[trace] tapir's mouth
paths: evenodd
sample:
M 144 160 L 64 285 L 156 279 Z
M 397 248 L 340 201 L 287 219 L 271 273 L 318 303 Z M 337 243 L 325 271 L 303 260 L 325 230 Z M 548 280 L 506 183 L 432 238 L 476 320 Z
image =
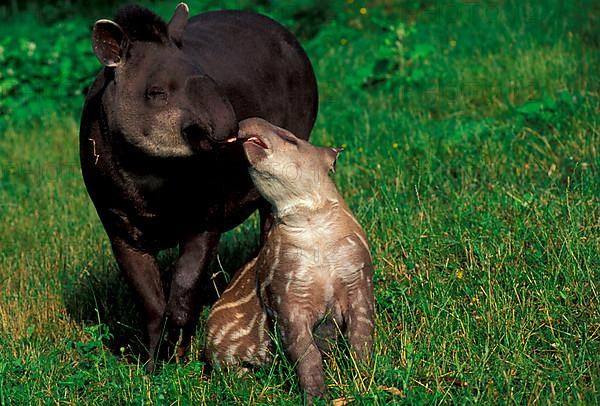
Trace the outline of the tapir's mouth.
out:
M 269 153 L 269 145 L 267 141 L 262 137 L 255 134 L 247 133 L 242 133 L 238 135 L 239 141 L 243 143 L 243 148 L 246 156 L 251 166 L 255 166 L 259 162 L 268 157 Z
M 245 143 L 251 143 L 256 145 L 264 149 L 268 149 L 268 145 L 260 138 L 255 136 L 251 136 L 245 140 Z
M 238 134 L 238 138 L 236 138 L 244 144 L 253 144 L 263 149 L 269 149 L 269 146 L 265 140 L 261 137 L 255 134 Z M 227 140 L 227 142 L 232 142 L 228 140 Z

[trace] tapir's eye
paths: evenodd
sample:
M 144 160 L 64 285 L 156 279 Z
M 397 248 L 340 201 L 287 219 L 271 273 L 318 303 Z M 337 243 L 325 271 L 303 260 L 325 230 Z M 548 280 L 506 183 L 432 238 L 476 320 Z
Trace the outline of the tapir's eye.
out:
M 295 137 L 291 136 L 284 132 L 279 132 L 280 137 L 286 141 L 292 144 L 297 145 L 298 143 L 297 139 Z
M 148 88 L 146 92 L 146 98 L 150 100 L 157 101 L 166 102 L 168 97 L 168 94 L 166 90 L 160 87 L 153 86 L 153 87 Z

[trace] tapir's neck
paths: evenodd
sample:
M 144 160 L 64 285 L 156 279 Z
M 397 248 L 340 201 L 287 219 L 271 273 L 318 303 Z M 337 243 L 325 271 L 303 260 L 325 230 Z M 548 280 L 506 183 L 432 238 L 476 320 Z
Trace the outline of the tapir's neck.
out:
M 282 224 L 296 228 L 311 228 L 323 224 L 327 224 L 333 221 L 335 222 L 340 216 L 345 217 L 348 212 L 347 206 L 339 193 L 334 188 L 333 192 L 322 194 L 315 198 L 300 201 L 280 207 L 275 207 L 274 213 L 275 221 Z
M 272 202 L 274 210 L 274 215 L 276 219 L 281 219 L 301 213 L 306 216 L 311 213 L 315 214 L 328 209 L 332 203 L 342 200 L 333 182 L 328 178 L 319 184 L 312 190 L 287 196 L 280 196 L 277 200 Z

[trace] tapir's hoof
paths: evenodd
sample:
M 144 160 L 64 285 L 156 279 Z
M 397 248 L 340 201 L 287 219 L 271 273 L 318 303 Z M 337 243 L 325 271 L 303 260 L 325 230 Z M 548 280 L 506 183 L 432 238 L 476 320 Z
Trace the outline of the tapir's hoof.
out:
M 146 374 L 150 375 L 150 374 L 154 373 L 155 369 L 155 362 L 153 358 L 151 358 L 146 362 L 145 367 Z

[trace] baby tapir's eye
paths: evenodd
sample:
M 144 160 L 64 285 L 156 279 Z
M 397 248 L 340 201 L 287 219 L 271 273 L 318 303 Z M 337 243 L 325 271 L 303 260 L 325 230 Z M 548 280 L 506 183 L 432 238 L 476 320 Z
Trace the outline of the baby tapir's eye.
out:
M 146 91 L 146 98 L 153 101 L 157 101 L 166 102 L 168 97 L 168 93 L 167 92 L 164 88 L 154 86 L 149 88 Z
M 290 143 L 296 145 L 298 144 L 298 142 L 296 138 L 286 133 L 282 132 L 279 133 L 279 134 L 281 138 Z

